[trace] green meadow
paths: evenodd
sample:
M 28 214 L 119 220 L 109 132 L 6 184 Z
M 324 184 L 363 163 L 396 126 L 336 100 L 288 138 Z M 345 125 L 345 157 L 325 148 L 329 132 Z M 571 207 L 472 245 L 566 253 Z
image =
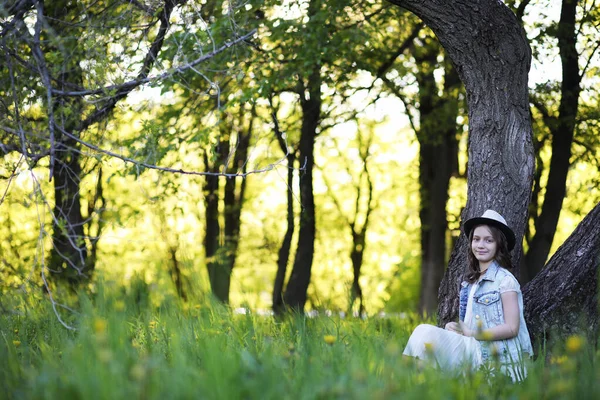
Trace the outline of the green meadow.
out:
M 68 310 L 57 306 L 58 317 L 49 299 L 26 298 L 11 312 L 4 311 L 0 317 L 0 397 L 7 399 L 357 399 L 441 399 L 519 398 L 526 399 L 593 398 L 600 390 L 600 352 L 580 337 L 573 337 L 551 349 L 540 350 L 538 357 L 530 363 L 526 381 L 516 384 L 504 376 L 487 370 L 463 371 L 451 374 L 402 358 L 402 351 L 413 328 L 422 321 L 415 315 L 374 316 L 362 319 L 323 315 L 311 317 L 292 315 L 283 318 L 238 311 L 204 300 L 191 304 L 174 301 L 153 305 L 144 294 L 113 291 L 101 288 L 94 294 L 79 295 L 74 302 L 76 309 Z

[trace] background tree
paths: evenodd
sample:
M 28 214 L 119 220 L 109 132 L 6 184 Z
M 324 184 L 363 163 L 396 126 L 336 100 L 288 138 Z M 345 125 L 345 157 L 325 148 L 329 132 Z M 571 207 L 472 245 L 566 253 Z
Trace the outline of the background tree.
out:
M 162 47 L 173 23 L 171 19 L 176 8 L 184 6 L 186 1 L 166 1 L 147 5 L 139 2 L 127 3 L 116 1 L 106 3 L 90 2 L 75 3 L 59 1 L 45 8 L 42 1 L 25 1 L 14 3 L 5 11 L 9 18 L 2 28 L 2 53 L 8 67 L 3 69 L 2 78 L 11 89 L 2 102 L 6 111 L 3 121 L 3 152 L 19 151 L 35 165 L 42 158 L 49 157 L 49 177 L 55 181 L 53 224 L 53 246 L 48 267 L 75 282 L 88 278 L 93 266 L 88 260 L 88 253 L 97 240 L 84 231 L 85 222 L 81 213 L 80 188 L 82 170 L 80 162 L 81 146 L 103 153 L 98 145 L 103 133 L 97 124 L 105 120 L 115 109 L 116 105 L 135 89 L 149 82 L 155 82 L 191 69 L 243 39 L 237 39 L 200 57 L 195 57 L 183 65 L 171 64 L 177 68 L 151 78 L 150 73 L 160 56 Z M 31 16 L 35 22 L 31 34 L 25 16 Z M 20 88 L 33 87 L 33 96 L 29 97 L 32 92 Z M 42 116 L 32 117 L 32 112 Z M 194 14 L 193 6 L 188 12 Z
M 367 235 L 371 214 L 377 207 L 377 201 L 374 197 L 374 180 L 368 164 L 371 153 L 373 134 L 368 127 L 357 129 L 356 140 L 356 146 L 360 160 L 358 177 L 354 178 L 354 174 L 348 160 L 346 166 L 347 175 L 353 177 L 353 188 L 355 193 L 353 197 L 353 206 L 349 212 L 345 211 L 341 200 L 337 196 L 333 185 L 327 178 L 328 169 L 325 165 L 319 168 L 328 190 L 328 194 L 334 203 L 337 210 L 350 231 L 352 239 L 350 257 L 353 272 L 347 311 L 349 315 L 353 315 L 354 305 L 358 302 L 357 316 L 362 316 L 365 312 L 364 296 L 360 283 L 361 274 L 367 242 Z
M 307 292 L 310 281 L 316 233 L 315 210 L 312 169 L 314 164 L 314 141 L 332 126 L 331 121 L 339 122 L 349 117 L 335 111 L 337 106 L 332 100 L 343 102 L 348 83 L 352 76 L 352 63 L 360 57 L 362 46 L 366 37 L 360 30 L 358 24 L 373 15 L 381 12 L 382 6 L 369 4 L 368 8 L 355 15 L 355 8 L 349 7 L 347 2 L 330 2 L 326 4 L 320 0 L 308 2 L 299 19 L 276 19 L 270 28 L 273 52 L 269 54 L 270 62 L 278 67 L 267 78 L 274 94 L 293 93 L 298 100 L 299 111 L 303 117 L 300 122 L 298 144 L 298 163 L 300 168 L 299 195 L 301 206 L 298 228 L 298 242 L 291 273 L 283 297 L 283 304 L 292 309 L 303 310 L 307 299 Z M 288 32 L 301 30 L 305 33 L 304 40 L 299 41 L 297 37 L 290 37 Z M 293 48 L 297 48 L 296 56 L 289 60 L 285 55 Z M 290 131 L 284 127 L 280 127 L 284 131 Z M 280 119 L 281 126 L 286 122 Z

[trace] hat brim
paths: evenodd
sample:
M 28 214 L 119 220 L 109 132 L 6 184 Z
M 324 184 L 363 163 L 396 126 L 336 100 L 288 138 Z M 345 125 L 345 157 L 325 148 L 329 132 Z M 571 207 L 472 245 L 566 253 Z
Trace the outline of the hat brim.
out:
M 508 250 L 512 250 L 515 246 L 516 242 L 516 238 L 514 232 L 506 225 L 496 220 L 488 218 L 482 217 L 476 217 L 468 220 L 464 223 L 464 231 L 467 237 L 469 237 L 470 233 L 476 226 L 481 225 L 488 225 L 493 226 L 497 228 L 503 232 L 506 238 Z

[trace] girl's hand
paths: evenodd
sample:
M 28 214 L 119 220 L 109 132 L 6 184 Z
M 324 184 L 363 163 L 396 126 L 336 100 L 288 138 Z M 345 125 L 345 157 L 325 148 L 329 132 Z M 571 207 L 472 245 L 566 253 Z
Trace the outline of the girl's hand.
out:
M 471 337 L 475 336 L 475 331 L 468 328 L 466 324 L 462 321 L 459 321 L 458 324 L 461 331 L 461 332 L 464 336 Z
M 459 334 L 463 334 L 461 327 L 458 322 L 449 322 L 445 325 L 445 329 Z

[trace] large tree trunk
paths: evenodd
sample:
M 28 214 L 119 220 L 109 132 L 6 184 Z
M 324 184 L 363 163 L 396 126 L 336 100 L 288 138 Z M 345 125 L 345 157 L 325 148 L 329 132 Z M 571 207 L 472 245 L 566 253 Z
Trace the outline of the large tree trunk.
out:
M 420 67 L 418 71 L 420 127 L 416 133 L 420 144 L 419 163 L 420 210 L 421 230 L 421 287 L 419 309 L 422 314 L 432 314 L 437 308 L 437 297 L 440 283 L 443 277 L 446 263 L 446 239 L 447 221 L 446 208 L 450 178 L 457 166 L 456 118 L 458 113 L 457 90 L 460 82 L 454 69 L 449 64 L 445 69 L 444 96 L 439 96 L 434 74 L 440 49 L 438 43 L 427 43 L 423 49 L 416 50 L 415 58 Z
M 524 260 L 523 281 L 527 282 L 532 280 L 545 264 L 553 241 L 566 192 L 566 181 L 570 166 L 571 151 L 577 116 L 579 96 L 581 90 L 578 60 L 579 56 L 576 47 L 576 14 L 577 0 L 563 0 L 560 20 L 558 27 L 558 42 L 562 65 L 561 99 L 558 118 L 551 117 L 545 109 L 541 109 L 544 121 L 552 133 L 552 154 L 544 198 L 541 213 L 535 220 L 535 232 Z
M 586 335 L 594 343 L 598 338 L 599 319 L 598 304 L 598 275 L 600 267 L 600 202 L 584 219 L 571 235 L 552 257 L 544 269 L 529 283 L 524 286 L 523 293 L 525 304 L 525 316 L 530 334 L 535 343 L 542 344 L 548 339 L 551 344 L 564 339 L 568 336 L 577 333 Z
M 531 53 L 525 33 L 514 14 L 501 2 L 495 0 L 443 1 L 392 0 L 392 2 L 408 9 L 418 15 L 433 30 L 456 67 L 458 73 L 466 88 L 470 123 L 468 177 L 468 200 L 462 215 L 463 220 L 480 215 L 489 208 L 500 212 L 517 234 L 517 246 L 513 254 L 516 266 L 522 251 L 521 241 L 527 217 L 527 209 L 530 199 L 534 162 L 527 82 Z M 454 249 L 439 292 L 438 323 L 442 325 L 458 316 L 458 288 L 465 270 L 468 245 L 466 237 L 462 234 Z
M 303 312 L 307 297 L 307 291 L 310 281 L 314 249 L 314 244 L 316 231 L 315 210 L 313 187 L 314 143 L 320 121 L 321 103 L 321 72 L 319 66 L 315 66 L 310 75 L 306 87 L 307 95 L 304 90 L 300 91 L 303 116 L 299 146 L 299 162 L 304 169 L 300 177 L 300 198 L 302 206 L 300 215 L 298 244 L 292 271 L 284 296 L 284 302 L 286 307 L 299 312 Z

